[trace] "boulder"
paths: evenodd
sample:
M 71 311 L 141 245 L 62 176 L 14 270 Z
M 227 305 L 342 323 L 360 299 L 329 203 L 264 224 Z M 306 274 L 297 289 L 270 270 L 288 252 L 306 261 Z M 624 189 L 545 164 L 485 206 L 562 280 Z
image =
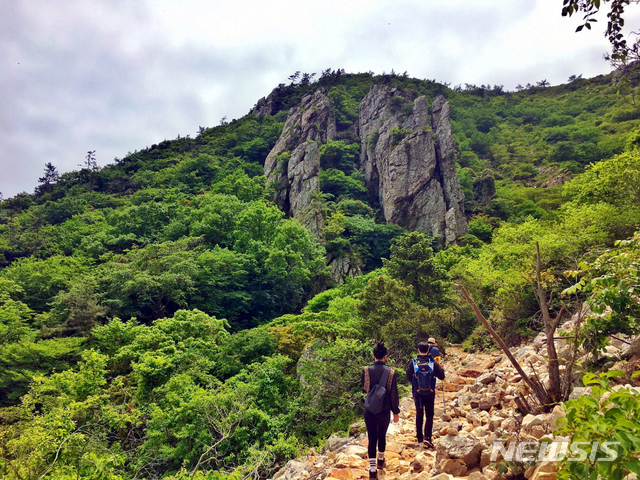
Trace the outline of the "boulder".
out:
M 521 427 L 524 432 L 530 432 L 532 428 L 536 426 L 543 425 L 545 419 L 544 415 L 537 415 L 527 414 L 522 421 Z
M 587 395 L 591 393 L 591 387 L 575 387 L 572 391 L 569 397 L 569 400 L 575 400 L 579 398 L 584 395 Z
M 478 383 L 486 385 L 495 382 L 495 381 L 498 376 L 498 374 L 494 371 L 490 371 L 483 374 L 476 379 L 476 383 Z
M 347 277 L 354 277 L 361 274 L 361 270 L 357 260 L 345 255 L 343 255 L 332 258 L 327 262 L 330 269 L 330 276 L 333 281 L 338 284 L 344 283 Z M 313 232 L 313 230 L 309 229 Z
M 494 480 L 500 477 L 498 470 L 490 466 L 487 466 L 487 467 L 483 469 L 483 474 L 487 479 L 488 480 Z
M 307 462 L 303 462 L 291 460 L 273 476 L 274 480 L 292 480 L 300 478 L 304 472 L 308 472 L 311 468 L 312 464 Z
M 485 449 L 484 445 L 477 440 L 467 436 L 446 435 L 440 439 L 437 447 L 436 456 L 436 462 L 438 465 L 442 459 L 457 459 L 461 460 L 465 467 L 470 469 L 480 464 L 480 452 Z
M 555 462 L 543 462 L 536 466 L 535 471 L 529 480 L 556 480 L 556 474 L 558 470 L 557 466 Z
M 427 469 L 429 462 L 429 458 L 421 451 L 410 464 L 414 473 L 419 473 Z
M 488 397 L 484 397 L 478 404 L 478 407 L 480 410 L 489 411 L 492 407 L 500 405 L 500 401 L 498 397 L 496 396 L 486 396 Z
M 456 476 L 454 477 L 466 476 L 467 472 L 467 469 L 463 461 L 459 459 L 444 459 L 439 462 L 438 467 L 440 472 Z
M 468 477 L 467 476 L 467 480 L 487 480 L 487 478 L 480 472 L 477 471 L 470 473 Z
M 631 341 L 630 345 L 625 345 L 627 346 L 622 347 L 622 358 L 626 359 L 630 359 L 634 356 L 640 356 L 640 335 Z
M 367 459 L 368 454 L 368 450 L 364 447 L 359 445 L 348 445 L 344 450 L 344 454 L 352 456 L 357 456 L 364 459 Z
M 431 477 L 426 477 L 424 480 L 455 480 L 453 476 L 449 474 L 444 473 Z M 422 480 L 424 479 L 415 479 L 418 480 Z
M 468 368 L 464 368 L 458 371 L 458 375 L 466 377 L 478 378 L 482 375 L 482 371 L 474 369 Z
M 556 430 L 558 425 L 557 426 L 558 419 L 566 417 L 566 413 L 561 405 L 556 405 L 551 413 L 547 415 L 545 423 L 548 425 L 550 433 Z
M 336 452 L 346 445 L 350 444 L 353 439 L 348 437 L 344 438 L 333 435 L 327 439 L 323 448 L 323 452 Z
M 368 461 L 355 454 L 348 454 L 341 452 L 336 455 L 335 462 L 335 466 L 338 468 L 367 468 L 368 464 Z
M 349 468 L 333 468 L 329 473 L 329 475 L 325 478 L 329 479 L 344 480 L 356 480 L 356 478 L 353 474 L 352 470 Z

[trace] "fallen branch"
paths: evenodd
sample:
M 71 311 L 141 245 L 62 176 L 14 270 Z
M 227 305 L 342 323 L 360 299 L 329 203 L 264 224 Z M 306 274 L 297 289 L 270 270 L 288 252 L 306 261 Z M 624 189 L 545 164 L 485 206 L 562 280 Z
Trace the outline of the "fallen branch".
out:
M 462 285 L 456 284 L 456 286 L 461 292 L 463 296 L 473 311 L 475 315 L 482 323 L 502 349 L 518 373 L 533 392 L 542 406 L 548 403 L 548 397 L 543 386 L 530 378 L 524 371 L 507 346 L 502 339 L 482 314 L 477 306 L 467 291 Z

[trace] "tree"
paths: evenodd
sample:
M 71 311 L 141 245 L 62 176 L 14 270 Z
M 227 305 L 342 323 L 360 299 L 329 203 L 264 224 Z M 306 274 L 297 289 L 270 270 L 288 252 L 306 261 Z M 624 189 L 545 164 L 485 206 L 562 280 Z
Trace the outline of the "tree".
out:
M 90 190 L 93 190 L 95 185 L 96 175 L 100 168 L 97 163 L 95 155 L 95 150 L 91 151 L 88 151 L 84 163 L 78 165 L 89 171 Z
M 41 195 L 52 192 L 54 186 L 59 180 L 60 176 L 56 167 L 50 162 L 45 165 L 44 176 L 39 178 L 40 185 L 35 189 L 35 195 Z
M 590 165 L 584 173 L 565 185 L 565 193 L 573 200 L 585 204 L 592 204 L 600 202 L 607 203 L 624 208 L 637 208 L 640 204 L 640 150 L 636 149 Z
M 430 308 L 441 306 L 447 302 L 445 297 L 449 287 L 447 275 L 442 266 L 434 262 L 433 251 L 431 247 L 431 239 L 421 232 L 411 232 L 394 240 L 391 249 L 391 256 L 390 260 L 383 259 L 383 264 L 393 278 L 397 279 L 408 285 L 412 286 L 415 293 L 415 298 L 420 304 Z
M 101 478 L 107 480 L 123 479 L 126 454 L 121 445 L 114 444 L 115 432 L 124 432 L 124 436 L 140 423 L 141 412 L 130 403 L 117 404 L 114 396 L 119 395 L 127 396 L 126 386 L 118 379 L 108 386 L 105 378 L 107 357 L 94 351 L 84 351 L 76 369 L 48 375 L 38 375 L 34 377 L 29 393 L 23 397 L 20 405 L 16 408 L 15 421 L 5 429 L 0 437 L 0 462 L 8 464 L 13 475 L 4 478 L 22 479 L 45 478 Z
M 79 165 L 90 170 L 94 172 L 98 170 L 99 170 L 95 155 L 95 150 L 91 151 L 88 151 L 84 163 Z
M 609 335 L 619 333 L 634 335 L 640 332 L 640 304 L 638 300 L 640 293 L 640 231 L 627 240 L 617 241 L 614 248 L 603 253 L 591 263 L 581 262 L 578 270 L 571 272 L 572 275 L 581 277 L 577 283 L 562 293 L 571 294 L 581 291 L 589 294 L 588 303 L 592 311 L 597 314 L 587 318 L 585 328 L 585 346 L 595 353 L 606 347 Z
M 640 39 L 629 45 L 622 32 L 625 22 L 623 16 L 625 12 L 625 8 L 632 3 L 640 3 L 640 0 L 563 0 L 562 16 L 571 16 L 575 13 L 580 12 L 584 14 L 584 23 L 576 29 L 577 33 L 585 28 L 591 29 L 591 23 L 598 21 L 593 17 L 607 4 L 611 4 L 607 15 L 608 20 L 605 35 L 612 47 L 612 53 L 606 57 L 613 62 L 633 62 L 640 59 Z
M 117 313 L 128 316 L 136 316 L 141 319 L 148 320 L 161 318 L 187 304 L 187 299 L 194 291 L 195 278 L 199 269 L 195 259 L 199 253 L 193 249 L 199 243 L 190 237 L 179 241 L 147 245 L 143 248 L 133 249 L 121 256 L 115 256 L 101 267 L 99 278 L 102 294 L 102 303 L 110 307 Z

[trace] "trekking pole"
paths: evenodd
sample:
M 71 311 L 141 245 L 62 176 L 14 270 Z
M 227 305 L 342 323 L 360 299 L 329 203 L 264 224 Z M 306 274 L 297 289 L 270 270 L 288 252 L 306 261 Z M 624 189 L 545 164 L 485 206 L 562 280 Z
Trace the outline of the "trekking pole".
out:
M 445 394 L 445 382 L 443 379 L 442 383 L 443 395 L 443 413 L 446 414 Z
M 443 378 L 442 382 L 443 398 L 443 414 L 446 414 L 445 394 L 445 381 Z

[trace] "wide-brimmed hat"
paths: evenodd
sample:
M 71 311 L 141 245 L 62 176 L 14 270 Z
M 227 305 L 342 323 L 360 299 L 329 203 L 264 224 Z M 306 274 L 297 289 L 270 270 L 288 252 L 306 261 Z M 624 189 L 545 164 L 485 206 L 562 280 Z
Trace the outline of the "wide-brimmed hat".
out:
M 427 341 L 427 343 L 434 344 L 436 344 L 436 340 L 432 337 L 430 337 Z

